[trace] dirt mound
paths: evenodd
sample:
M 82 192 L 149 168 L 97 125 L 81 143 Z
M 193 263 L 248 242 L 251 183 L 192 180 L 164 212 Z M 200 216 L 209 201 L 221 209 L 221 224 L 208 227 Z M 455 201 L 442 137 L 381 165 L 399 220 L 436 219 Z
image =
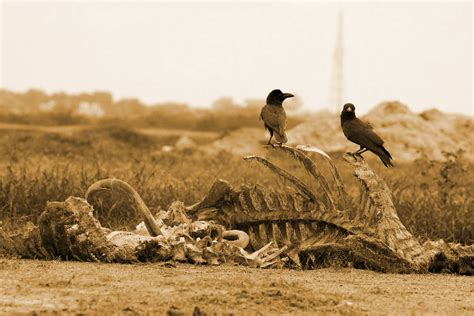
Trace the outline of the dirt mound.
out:
M 424 154 L 433 159 L 439 160 L 443 159 L 443 151 L 454 152 L 462 149 L 468 159 L 474 160 L 474 141 L 472 137 L 474 133 L 474 118 L 467 116 L 443 113 L 435 109 L 429 110 L 418 114 L 410 111 L 407 106 L 397 101 L 382 102 L 362 118 L 372 124 L 376 130 L 385 140 L 387 149 L 393 154 L 395 161 L 411 161 Z M 353 151 L 359 147 L 346 140 L 340 128 L 339 114 L 319 113 L 312 120 L 298 125 L 287 133 L 291 145 L 302 144 L 311 144 L 329 152 L 336 151 Z
M 262 146 L 268 139 L 269 135 L 265 134 L 264 127 L 260 128 L 246 127 L 237 129 L 224 135 L 209 145 L 205 147 L 205 151 L 211 154 L 215 154 L 221 151 L 223 151 L 238 155 L 260 154 L 264 153 L 264 149 Z
M 345 138 L 340 127 L 339 115 L 327 112 L 318 112 L 308 121 L 297 126 L 288 132 L 288 136 L 290 145 L 309 144 L 320 148 L 327 152 L 346 151 L 356 146 L 351 146 Z

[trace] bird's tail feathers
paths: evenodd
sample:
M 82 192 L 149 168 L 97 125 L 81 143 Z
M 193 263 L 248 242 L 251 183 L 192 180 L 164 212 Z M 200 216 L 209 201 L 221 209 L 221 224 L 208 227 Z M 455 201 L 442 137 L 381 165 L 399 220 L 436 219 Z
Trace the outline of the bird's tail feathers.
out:
M 275 132 L 274 136 L 277 143 L 287 143 L 288 141 L 287 137 L 285 132 L 281 133 Z
M 389 150 L 387 150 L 382 146 L 381 148 L 384 153 L 391 159 L 393 159 L 391 155 L 388 151 Z
M 392 158 L 389 152 L 383 147 L 381 147 L 381 151 L 378 151 L 377 154 L 378 156 L 385 166 L 386 167 L 393 167 Z

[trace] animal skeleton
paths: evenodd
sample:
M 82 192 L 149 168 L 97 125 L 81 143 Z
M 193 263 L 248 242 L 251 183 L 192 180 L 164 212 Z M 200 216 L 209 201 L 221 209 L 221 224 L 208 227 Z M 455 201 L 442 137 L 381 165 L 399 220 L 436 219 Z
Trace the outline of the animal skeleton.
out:
M 277 174 L 293 185 L 297 193 L 271 191 L 263 187 L 243 185 L 237 190 L 224 180 L 216 180 L 209 192 L 199 203 L 186 207 L 180 202 L 174 202 L 166 213 L 154 217 L 138 193 L 125 182 L 115 179 L 104 179 L 93 184 L 86 193 L 87 200 L 71 197 L 64 202 L 50 202 L 41 216 L 38 227 L 30 223 L 26 232 L 9 237 L 0 227 L 0 252 L 31 258 L 59 258 L 86 261 L 115 262 L 160 261 L 170 260 L 214 264 L 231 261 L 256 267 L 285 266 L 309 269 L 331 266 L 351 266 L 379 271 L 404 273 L 434 271 L 447 271 L 464 274 L 472 274 L 474 261 L 474 246 L 463 246 L 442 241 L 420 243 L 401 223 L 391 199 L 391 193 L 384 181 L 377 176 L 361 156 L 345 154 L 344 160 L 354 167 L 354 173 L 361 187 L 361 202 L 359 207 L 352 207 L 336 167 L 330 158 L 319 149 L 309 146 L 291 147 L 279 146 L 272 149 L 286 153 L 301 164 L 315 183 L 311 186 L 260 156 L 245 156 L 246 161 L 255 161 Z M 119 232 L 103 228 L 93 214 L 102 209 L 105 200 L 115 201 L 119 198 L 125 199 L 127 207 L 135 210 L 144 221 L 142 225 L 147 231 Z M 310 152 L 321 155 L 329 165 L 331 179 L 326 179 L 316 164 L 309 157 Z

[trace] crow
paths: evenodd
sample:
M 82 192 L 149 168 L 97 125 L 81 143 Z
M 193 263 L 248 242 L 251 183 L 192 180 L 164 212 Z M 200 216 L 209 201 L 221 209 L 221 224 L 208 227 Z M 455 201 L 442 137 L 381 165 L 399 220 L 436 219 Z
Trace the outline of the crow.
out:
M 280 89 L 275 89 L 268 94 L 266 101 L 266 105 L 262 109 L 260 115 L 260 119 L 263 120 L 265 129 L 267 129 L 270 133 L 270 137 L 266 145 L 271 145 L 271 138 L 275 135 L 276 142 L 280 145 L 288 141 L 285 131 L 287 123 L 286 120 L 286 114 L 282 104 L 285 99 L 288 98 L 294 97 L 294 95 L 290 93 L 283 93 Z
M 393 167 L 392 157 L 388 151 L 383 147 L 384 141 L 373 131 L 373 127 L 368 123 L 362 121 L 355 116 L 355 106 L 351 103 L 344 104 L 344 106 L 340 116 L 342 130 L 347 139 L 359 145 L 361 148 L 352 154 L 361 154 L 368 150 L 376 154 L 386 167 Z

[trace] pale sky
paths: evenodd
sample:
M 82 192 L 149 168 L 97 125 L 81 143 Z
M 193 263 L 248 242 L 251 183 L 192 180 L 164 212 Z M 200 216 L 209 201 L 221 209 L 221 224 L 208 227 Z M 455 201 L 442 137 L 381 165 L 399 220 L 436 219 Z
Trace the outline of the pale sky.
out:
M 326 108 L 329 98 L 338 13 L 342 8 L 344 17 L 344 102 L 352 102 L 362 114 L 383 100 L 399 100 L 417 111 L 435 107 L 448 112 L 473 113 L 473 6 L 471 2 L 393 2 L 231 2 L 159 2 L 147 1 L 29 2 L 3 1 L 1 8 L 1 51 L 0 86 L 17 92 L 37 87 L 50 93 L 61 91 L 72 93 L 106 90 L 112 92 L 115 98 L 136 97 L 149 104 L 170 101 L 183 102 L 195 106 L 208 106 L 219 97 L 230 96 L 239 101 L 249 98 L 265 98 L 271 89 L 277 88 L 299 95 L 307 109 L 318 110 Z

